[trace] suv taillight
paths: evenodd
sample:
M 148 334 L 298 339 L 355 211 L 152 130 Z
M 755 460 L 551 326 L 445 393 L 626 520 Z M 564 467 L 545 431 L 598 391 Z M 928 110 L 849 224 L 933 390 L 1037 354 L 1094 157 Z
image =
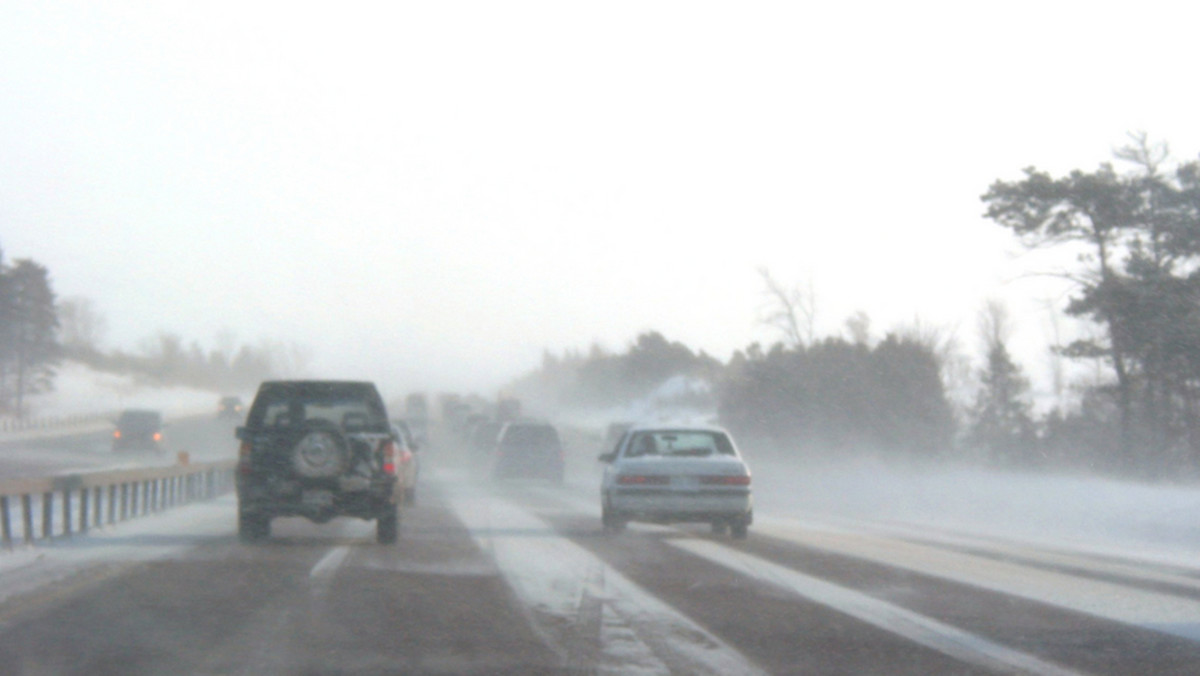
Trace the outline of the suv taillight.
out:
M 383 472 L 392 475 L 397 475 L 398 449 L 394 441 L 385 441 L 381 447 L 382 463 Z
M 243 441 L 239 448 L 239 462 L 238 469 L 241 474 L 249 474 L 251 469 L 250 456 L 251 456 L 252 446 L 249 441 Z

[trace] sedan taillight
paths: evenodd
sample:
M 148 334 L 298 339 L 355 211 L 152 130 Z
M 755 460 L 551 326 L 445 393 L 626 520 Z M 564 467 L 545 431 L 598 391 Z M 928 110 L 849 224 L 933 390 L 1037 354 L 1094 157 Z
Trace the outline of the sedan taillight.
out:
M 665 485 L 669 484 L 669 477 L 662 475 L 619 475 L 616 482 L 621 485 Z
M 730 476 L 704 476 L 700 478 L 701 484 L 706 485 L 750 486 L 751 478 L 749 475 L 732 475 Z

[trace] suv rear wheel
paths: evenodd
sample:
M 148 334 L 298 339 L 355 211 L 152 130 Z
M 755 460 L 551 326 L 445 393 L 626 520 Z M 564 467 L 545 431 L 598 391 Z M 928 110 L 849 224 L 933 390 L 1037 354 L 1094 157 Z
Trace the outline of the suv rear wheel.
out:
M 270 521 L 269 517 L 258 514 L 239 511 L 238 520 L 238 529 L 239 539 L 244 542 L 257 542 L 267 539 L 270 535 Z
M 377 517 L 376 528 L 377 542 L 381 544 L 393 544 L 398 540 L 399 519 L 398 510 L 395 506 L 391 506 Z

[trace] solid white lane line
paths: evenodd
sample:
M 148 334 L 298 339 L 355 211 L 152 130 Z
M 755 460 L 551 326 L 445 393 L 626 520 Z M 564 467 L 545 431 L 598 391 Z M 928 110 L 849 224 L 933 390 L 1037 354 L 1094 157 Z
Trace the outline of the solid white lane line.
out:
M 701 674 L 759 674 L 763 671 L 738 652 L 688 618 L 620 574 L 588 550 L 559 535 L 544 521 L 514 504 L 492 496 L 463 493 L 449 496 L 451 505 L 482 550 L 490 554 L 510 587 L 527 607 L 566 621 L 536 628 L 549 640 L 566 625 L 587 631 L 590 636 L 595 637 L 595 602 L 600 602 L 599 663 L 592 666 L 600 673 L 670 674 L 674 671 Z M 570 647 L 561 645 L 556 647 L 569 658 Z M 662 655 L 670 655 L 671 666 L 663 662 Z
M 1101 574 L 1170 585 L 1200 591 L 1200 579 L 1175 572 L 1184 566 L 1149 560 L 1141 561 L 1128 557 L 1122 558 L 1103 552 L 1074 551 L 1051 549 L 1052 545 L 1034 543 L 925 529 L 911 524 L 865 522 L 859 525 L 860 529 L 885 536 L 898 537 L 935 547 L 941 545 L 978 550 L 991 554 L 1014 557 L 1058 567 L 1072 568 Z
M 333 548 L 320 559 L 310 571 L 309 577 L 315 579 L 330 577 L 343 563 L 350 551 L 350 546 L 343 545 Z
M 1150 629 L 1200 642 L 1200 601 L 1039 568 L 981 557 L 869 534 L 822 531 L 774 522 L 755 526 L 759 532 L 819 549 L 909 570 L 919 573 L 1016 597 L 1047 604 L 1121 623 Z
M 1188 574 L 1200 574 L 1195 560 L 1181 561 L 1151 558 L 1139 558 L 1141 552 L 1125 550 L 1120 552 L 1091 547 L 1085 543 L 1077 543 L 1024 540 L 998 535 L 969 534 L 915 523 L 834 517 L 824 514 L 814 517 L 806 516 L 802 519 L 759 516 L 755 521 L 763 528 L 804 528 L 844 533 L 856 532 L 903 540 L 920 545 L 940 548 L 976 550 L 982 558 L 1015 558 L 1061 568 L 1071 568 L 1100 574 L 1171 585 L 1200 591 L 1200 580 Z M 1068 570 L 1062 570 L 1066 574 L 1074 574 Z
M 1023 673 L 1056 676 L 1075 675 L 1079 673 L 979 637 L 938 621 L 856 591 L 831 583 L 709 541 L 701 540 L 668 540 L 671 545 L 747 576 L 788 589 L 806 598 L 964 662 L 1007 673 Z

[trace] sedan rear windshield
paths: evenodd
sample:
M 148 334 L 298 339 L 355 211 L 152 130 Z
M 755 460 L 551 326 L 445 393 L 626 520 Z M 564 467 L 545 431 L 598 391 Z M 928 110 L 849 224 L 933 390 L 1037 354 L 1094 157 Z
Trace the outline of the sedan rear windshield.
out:
M 670 456 L 701 457 L 713 455 L 736 455 L 732 443 L 724 433 L 711 431 L 664 430 L 637 432 L 633 433 L 626 450 L 625 457 L 654 456 Z

